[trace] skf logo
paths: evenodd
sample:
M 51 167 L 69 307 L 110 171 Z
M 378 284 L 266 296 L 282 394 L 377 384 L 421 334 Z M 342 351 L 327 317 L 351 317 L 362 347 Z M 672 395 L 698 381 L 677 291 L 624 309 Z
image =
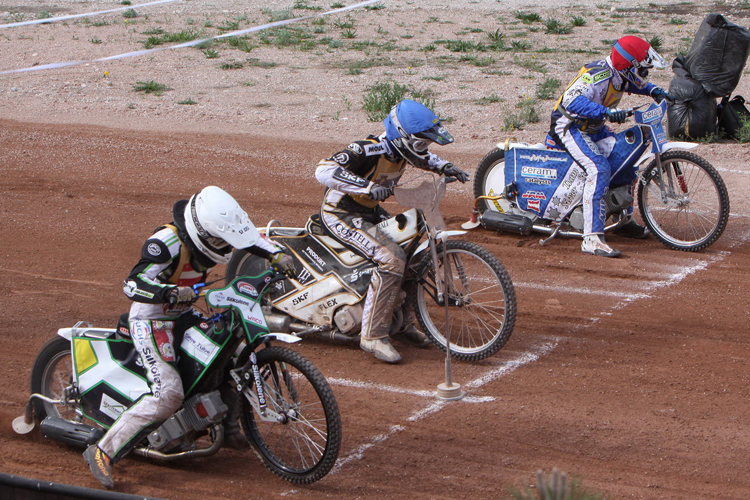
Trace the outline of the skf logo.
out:
M 297 297 L 295 297 L 292 301 L 292 305 L 295 306 L 299 305 L 308 299 L 309 292 L 305 292 Z

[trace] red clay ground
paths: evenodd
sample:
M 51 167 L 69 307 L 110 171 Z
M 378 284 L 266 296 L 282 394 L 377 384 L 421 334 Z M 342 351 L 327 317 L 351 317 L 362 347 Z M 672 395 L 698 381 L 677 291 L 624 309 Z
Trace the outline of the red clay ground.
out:
M 334 383 L 345 432 L 338 468 L 317 484 L 295 487 L 269 473 L 254 455 L 223 450 L 213 458 L 163 465 L 135 458 L 123 460 L 116 468 L 117 491 L 180 500 L 215 498 L 501 498 L 510 486 L 521 488 L 531 483 L 535 470 L 556 467 L 582 478 L 585 486 L 615 499 L 745 499 L 750 497 L 750 478 L 747 474 L 750 433 L 748 314 L 750 230 L 747 226 L 748 151 L 738 145 L 704 145 L 697 151 L 721 168 L 732 198 L 732 218 L 722 239 L 699 255 L 669 251 L 656 241 L 635 242 L 613 237 L 609 241 L 627 255 L 614 261 L 581 255 L 578 241 L 560 240 L 542 248 L 534 237 L 501 236 L 480 230 L 465 237 L 488 247 L 502 260 L 516 283 L 520 315 L 508 345 L 491 359 L 476 363 L 454 363 L 454 379 L 485 402 L 440 403 L 415 391 L 433 391 L 444 378 L 443 356 L 437 349 L 419 350 L 401 346 L 405 361 L 397 366 L 385 366 L 357 348 L 310 340 L 297 347 L 333 379 L 371 383 L 366 389 Z M 119 285 L 136 259 L 142 242 L 154 227 L 169 220 L 172 203 L 208 184 L 218 184 L 235 195 L 259 227 L 273 217 L 289 225 L 302 223 L 317 207 L 323 189 L 313 181 L 313 165 L 342 144 L 285 141 L 233 136 L 155 134 L 77 126 L 34 125 L 0 120 L 2 152 L 2 234 L 0 304 L 0 366 L 4 375 L 0 395 L 0 461 L 4 473 L 98 488 L 78 450 L 42 439 L 37 430 L 28 436 L 15 436 L 9 422 L 22 413 L 28 394 L 29 372 L 38 349 L 59 329 L 84 319 L 108 327 L 129 304 Z M 471 204 L 470 189 L 464 185 L 445 198 L 443 212 L 454 229 L 467 218 Z M 486 150 L 469 153 L 445 154 L 471 173 Z M 405 392 L 388 391 L 386 386 L 404 388 Z

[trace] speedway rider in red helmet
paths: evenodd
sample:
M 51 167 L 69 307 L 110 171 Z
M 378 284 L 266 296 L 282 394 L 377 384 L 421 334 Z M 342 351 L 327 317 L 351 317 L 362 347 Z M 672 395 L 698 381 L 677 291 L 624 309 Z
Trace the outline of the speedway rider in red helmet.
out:
M 465 183 L 470 176 L 449 162 L 428 151 L 429 144 L 447 145 L 453 142 L 453 138 L 443 126 L 437 116 L 425 106 L 412 100 L 403 100 L 391 109 L 384 121 L 385 133 L 349 144 L 345 149 L 320 162 L 316 170 L 316 179 L 327 187 L 321 210 L 321 219 L 330 234 L 347 247 L 373 261 L 377 266 L 373 272 L 365 301 L 360 336 L 360 347 L 384 362 L 397 363 L 402 358 L 389 341 L 394 310 L 401 300 L 400 289 L 406 265 L 404 251 L 375 225 L 390 217 L 379 203 L 389 197 L 408 163 L 425 170 L 439 172 Z M 427 338 L 413 326 L 413 312 L 406 308 L 401 331 L 393 335 L 398 339 L 419 346 L 427 345 Z
M 650 96 L 658 102 L 664 99 L 674 101 L 673 97 L 665 90 L 647 81 L 650 68 L 664 69 L 666 65 L 664 59 L 643 39 L 633 36 L 624 36 L 615 43 L 607 59 L 595 61 L 582 67 L 577 76 L 568 86 L 556 103 L 551 114 L 551 124 L 547 144 L 565 149 L 586 172 L 587 176 L 583 194 L 584 228 L 583 252 L 599 256 L 616 257 L 621 253 L 610 247 L 604 240 L 606 205 L 604 198 L 613 175 L 607 158 L 615 145 L 614 133 L 605 125 L 605 121 L 621 123 L 627 118 L 625 110 L 616 109 L 625 92 Z M 646 238 L 649 231 L 635 222 L 631 216 L 630 220 L 614 232 L 619 235 L 634 238 Z

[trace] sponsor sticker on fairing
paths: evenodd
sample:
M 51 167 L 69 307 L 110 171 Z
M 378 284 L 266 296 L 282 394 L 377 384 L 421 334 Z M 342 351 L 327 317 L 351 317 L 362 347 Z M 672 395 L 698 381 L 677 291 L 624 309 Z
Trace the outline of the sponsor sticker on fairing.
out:
M 247 282 L 240 282 L 238 285 L 238 291 L 243 294 L 253 297 L 257 297 L 258 293 L 257 289 L 251 284 Z
M 524 166 L 521 169 L 521 176 L 525 177 L 547 179 L 557 179 L 557 171 L 556 169 L 540 167 Z

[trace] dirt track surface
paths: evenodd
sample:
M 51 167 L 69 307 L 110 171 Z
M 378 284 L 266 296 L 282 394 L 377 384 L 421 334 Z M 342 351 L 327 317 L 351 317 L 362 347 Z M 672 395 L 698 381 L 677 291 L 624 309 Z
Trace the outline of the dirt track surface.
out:
M 669 251 L 654 239 L 635 242 L 611 236 L 608 241 L 626 255 L 617 261 L 581 255 L 578 240 L 557 240 L 544 248 L 538 237 L 503 236 L 479 230 L 465 236 L 497 254 L 515 281 L 519 311 L 515 330 L 505 349 L 481 363 L 454 363 L 453 379 L 463 385 L 470 398 L 445 404 L 430 395 L 444 379 L 444 358 L 437 349 L 420 350 L 398 345 L 405 361 L 397 366 L 384 365 L 356 347 L 311 340 L 296 346 L 331 379 L 343 418 L 344 438 L 339 462 L 333 472 L 313 486 L 293 486 L 270 474 L 254 455 L 223 450 L 213 458 L 159 465 L 136 457 L 121 461 L 114 472 L 118 491 L 177 500 L 267 498 L 499 498 L 512 486 L 520 489 L 531 483 L 536 470 L 558 468 L 582 479 L 585 486 L 615 499 L 747 499 L 750 495 L 747 459 L 750 442 L 748 310 L 750 153 L 745 145 L 707 144 L 694 150 L 718 168 L 729 188 L 732 210 L 727 230 L 716 244 L 700 254 Z M 287 225 L 302 224 L 318 207 L 323 190 L 312 178 L 316 162 L 366 133 L 380 133 L 378 124 L 368 123 L 358 105 L 365 87 L 385 75 L 420 87 L 435 86 L 439 107 L 454 119 L 448 126 L 458 141 L 438 152 L 472 174 L 484 154 L 506 136 L 500 119 L 543 78 L 513 64 L 514 53 L 497 54 L 491 77 L 455 56 L 446 64 L 367 68 L 357 77 L 326 61 L 263 47 L 256 51 L 262 60 L 290 59 L 275 70 L 246 68 L 244 73 L 222 73 L 194 53 L 166 52 L 155 58 L 7 76 L 0 90 L 0 181 L 3 248 L 0 252 L 0 461 L 2 472 L 98 489 L 78 450 L 43 439 L 37 431 L 27 436 L 14 435 L 9 422 L 24 411 L 32 363 L 40 347 L 60 329 L 83 319 L 108 328 L 130 306 L 120 287 L 152 229 L 170 220 L 172 203 L 211 183 L 225 188 L 241 202 L 259 227 L 276 218 Z M 125 36 L 120 25 L 50 25 L 0 39 L 9 68 L 137 50 L 147 23 L 143 22 Z M 359 36 L 384 30 L 399 43 L 420 47 L 439 38 L 484 37 L 498 26 L 496 6 L 466 22 L 453 19 L 488 5 L 467 2 L 465 10 L 390 4 L 387 10 L 370 12 Z M 665 57 L 673 56 L 712 6 L 664 10 L 658 18 L 630 12 L 615 16 L 586 3 L 590 10 L 567 9 L 561 16 L 581 12 L 591 23 L 570 37 L 544 37 L 542 31 L 528 34 L 535 47 L 569 48 L 578 39 L 599 47 L 601 38 L 617 38 L 633 19 L 661 24 L 644 32 L 664 36 Z M 470 186 L 452 186 L 441 208 L 453 230 L 467 219 L 473 202 Z M 535 56 L 552 58 L 547 75 L 566 82 L 590 54 Z M 170 7 L 153 13 L 149 22 L 177 31 L 190 11 Z M 134 95 L 132 83 L 153 78 L 176 88 L 168 97 Z M 539 141 L 546 125 L 543 121 L 515 134 L 520 140 Z M 110 7 L 67 3 L 63 14 Z M 413 20 L 415 43 L 404 38 L 404 19 Z M 495 93 L 504 99 L 487 106 L 476 101 Z M 411 58 L 416 52 L 392 51 L 387 57 Z M 688 22 L 675 27 L 666 24 L 671 14 Z M 194 107 L 175 104 L 188 96 L 199 101 Z M 663 71 L 656 82 L 665 86 L 672 74 Z M 484 33 L 454 34 L 480 25 Z M 737 93 L 749 94 L 746 74 Z M 344 51 L 346 64 L 363 58 Z M 249 20 L 265 19 L 257 8 Z M 222 20 L 244 12 L 230 9 Z M 355 105 L 346 110 L 342 96 Z
M 512 339 L 497 355 L 479 363 L 454 363 L 454 377 L 476 401 L 444 403 L 417 391 L 433 391 L 444 378 L 444 359 L 437 349 L 419 350 L 400 345 L 405 362 L 388 367 L 355 347 L 310 340 L 298 346 L 330 378 L 368 383 L 368 389 L 334 384 L 344 423 L 344 439 L 338 468 L 316 485 L 294 487 L 270 474 L 253 455 L 224 450 L 212 458 L 160 466 L 138 458 L 123 460 L 116 468 L 117 491 L 174 499 L 295 497 L 302 498 L 498 498 L 510 486 L 529 485 L 536 470 L 558 468 L 582 477 L 586 486 L 620 499 L 747 498 L 750 488 L 745 465 L 750 442 L 748 427 L 748 279 L 748 208 L 740 194 L 747 192 L 748 175 L 736 167 L 723 169 L 734 205 L 728 229 L 716 245 L 700 254 L 671 252 L 655 241 L 610 240 L 627 255 L 617 261 L 581 255 L 578 241 L 560 240 L 542 248 L 535 237 L 502 236 L 480 231 L 467 235 L 499 256 L 515 280 L 520 313 Z M 98 128 L 33 125 L 4 121 L 0 135 L 4 156 L 1 211 L 4 238 L 0 324 L 2 368 L 0 454 L 4 472 L 89 487 L 97 486 L 78 450 L 42 439 L 37 431 L 26 437 L 13 434 L 9 422 L 23 411 L 34 354 L 58 329 L 84 319 L 108 327 L 129 305 L 119 286 L 152 228 L 168 220 L 172 202 L 213 181 L 232 191 L 259 225 L 272 218 L 299 225 L 316 209 L 321 189 L 311 185 L 310 158 L 323 157 L 335 144 L 257 142 L 246 137 L 125 132 Z M 461 192 L 446 197 L 443 209 L 452 228 L 463 222 L 472 200 Z M 457 164 L 475 165 L 482 155 L 457 154 Z M 748 153 L 733 145 L 720 145 L 737 157 Z M 710 157 L 719 146 L 704 146 L 703 153 Z

